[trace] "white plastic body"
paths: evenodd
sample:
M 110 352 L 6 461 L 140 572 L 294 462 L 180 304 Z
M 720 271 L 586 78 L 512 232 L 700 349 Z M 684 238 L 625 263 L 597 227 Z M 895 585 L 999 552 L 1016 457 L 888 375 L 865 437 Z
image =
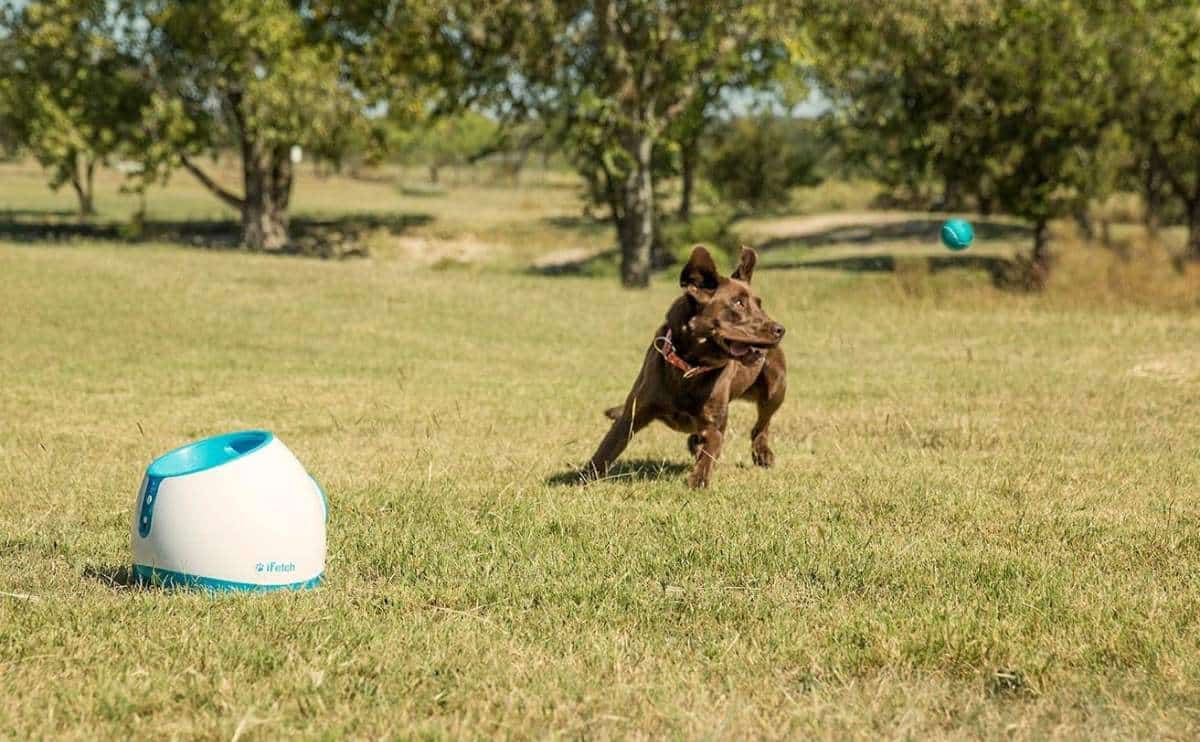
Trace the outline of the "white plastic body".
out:
M 269 443 L 232 461 L 202 471 L 164 478 L 159 485 L 149 533 L 144 537 L 139 534 L 139 515 L 148 480 L 144 477 L 135 506 L 131 529 L 133 564 L 208 579 L 249 585 L 280 586 L 306 582 L 324 574 L 327 504 L 317 485 L 297 459 L 278 438 L 272 437 Z

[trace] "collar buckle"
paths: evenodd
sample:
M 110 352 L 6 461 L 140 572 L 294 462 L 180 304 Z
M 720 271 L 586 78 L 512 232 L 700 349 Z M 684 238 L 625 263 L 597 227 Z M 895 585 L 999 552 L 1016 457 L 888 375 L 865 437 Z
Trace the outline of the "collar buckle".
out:
M 689 379 L 702 373 L 720 368 L 720 366 L 695 366 L 689 363 L 676 353 L 672 340 L 672 330 L 668 327 L 665 335 L 656 337 L 652 346 L 663 358 L 667 363 L 681 371 L 684 379 Z

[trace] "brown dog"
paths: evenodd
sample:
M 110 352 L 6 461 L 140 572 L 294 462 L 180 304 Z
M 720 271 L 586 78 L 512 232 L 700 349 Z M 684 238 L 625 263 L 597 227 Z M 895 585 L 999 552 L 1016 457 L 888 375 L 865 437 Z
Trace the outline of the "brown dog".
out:
M 696 245 L 679 279 L 685 293 L 672 304 L 646 355 L 643 366 L 624 405 L 606 412 L 614 421 L 583 474 L 586 479 L 603 477 L 635 433 L 656 419 L 679 432 L 689 433 L 688 446 L 696 461 L 687 483 L 695 488 L 707 486 L 714 464 L 721 454 L 730 399 L 755 400 L 759 415 L 751 434 L 753 463 L 769 468 L 775 460 L 768 441 L 770 419 L 783 403 L 786 389 L 786 362 L 779 344 L 786 330 L 763 311 L 761 302 L 750 284 L 757 257 L 753 250 L 743 246 L 738 267 L 728 279 L 720 275 L 707 249 Z

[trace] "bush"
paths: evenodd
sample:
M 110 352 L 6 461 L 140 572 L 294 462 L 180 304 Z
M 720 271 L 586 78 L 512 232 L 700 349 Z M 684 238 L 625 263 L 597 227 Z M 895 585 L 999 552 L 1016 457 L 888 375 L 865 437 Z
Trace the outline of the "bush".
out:
M 716 144 L 707 160 L 707 176 L 723 200 L 736 207 L 757 210 L 788 205 L 791 187 L 813 186 L 822 182 L 817 170 L 820 160 L 820 139 L 813 122 L 773 116 L 737 119 L 716 132 Z
M 739 243 L 738 238 L 730 229 L 734 216 L 726 210 L 718 210 L 710 213 L 694 215 L 690 221 L 661 220 L 659 236 L 665 254 L 676 263 L 686 262 L 693 246 L 699 244 L 732 256 Z

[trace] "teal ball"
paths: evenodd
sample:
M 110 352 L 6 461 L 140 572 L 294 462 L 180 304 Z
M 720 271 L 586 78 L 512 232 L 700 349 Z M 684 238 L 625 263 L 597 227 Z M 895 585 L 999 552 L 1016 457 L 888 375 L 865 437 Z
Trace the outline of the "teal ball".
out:
M 941 238 L 946 247 L 954 251 L 964 250 L 970 245 L 974 237 L 974 232 L 970 223 L 960 219 L 946 220 L 941 229 Z

